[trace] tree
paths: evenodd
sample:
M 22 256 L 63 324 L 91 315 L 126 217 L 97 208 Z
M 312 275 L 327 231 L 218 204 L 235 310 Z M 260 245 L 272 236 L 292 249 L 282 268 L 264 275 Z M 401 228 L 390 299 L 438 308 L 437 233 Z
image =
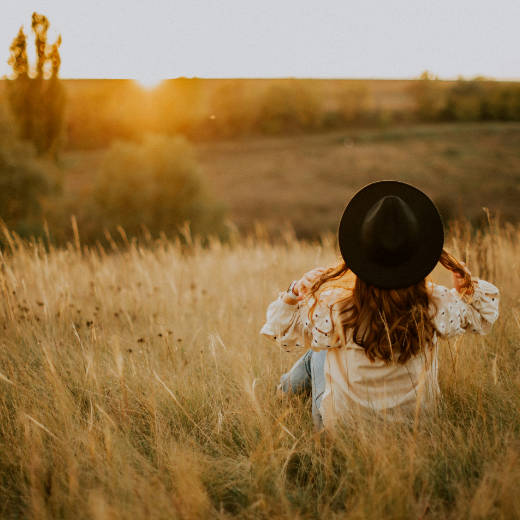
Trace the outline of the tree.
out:
M 427 71 L 424 71 L 419 78 L 411 84 L 410 91 L 415 103 L 415 112 L 420 121 L 432 121 L 438 119 L 444 103 L 444 98 L 438 78 Z
M 10 47 L 10 54 L 9 63 L 13 72 L 13 79 L 8 82 L 8 99 L 11 111 L 16 124 L 19 137 L 32 142 L 39 156 L 46 155 L 55 159 L 57 158 L 63 127 L 65 102 L 64 89 L 59 78 L 59 70 L 61 63 L 59 48 L 61 44 L 61 36 L 52 44 L 48 43 L 47 33 L 50 25 L 48 20 L 44 15 L 33 12 L 31 28 L 35 38 L 36 62 L 32 76 L 27 55 L 27 39 L 22 26 Z

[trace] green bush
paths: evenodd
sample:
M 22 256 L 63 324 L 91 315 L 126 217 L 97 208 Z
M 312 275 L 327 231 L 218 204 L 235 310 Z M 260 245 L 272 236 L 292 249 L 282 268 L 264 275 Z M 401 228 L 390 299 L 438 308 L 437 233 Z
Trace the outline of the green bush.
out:
M 520 84 L 516 83 L 505 83 L 498 84 L 485 101 L 485 105 L 481 108 L 485 119 L 520 121 Z
M 436 78 L 426 71 L 420 78 L 412 83 L 409 91 L 414 101 L 415 107 L 415 114 L 418 120 L 425 121 L 472 121 L 493 120 L 516 121 L 520 120 L 520 84 L 513 82 L 500 82 L 478 77 L 470 80 L 460 78 L 449 86 Z
M 477 121 L 481 119 L 481 108 L 482 104 L 489 96 L 484 84 L 480 81 L 476 80 L 470 81 L 460 79 L 448 90 L 444 106 L 441 112 L 441 118 L 450 121 Z
M 88 220 L 95 219 L 98 236 L 101 232 L 100 227 L 112 232 L 120 225 L 127 234 L 135 236 L 141 233 L 144 227 L 153 234 L 163 232 L 170 236 L 175 235 L 185 222 L 189 222 L 192 233 L 199 235 L 218 234 L 223 232 L 223 207 L 213 199 L 209 193 L 192 148 L 185 138 L 177 136 L 169 137 L 157 135 L 147 135 L 141 144 L 125 142 L 115 142 L 108 151 L 105 160 L 95 181 L 94 191 L 95 212 Z
M 36 159 L 34 148 L 28 143 L 19 141 L 12 136 L 7 126 L 3 126 L 0 130 L 0 218 L 7 226 L 11 230 L 16 232 L 22 236 L 29 236 L 38 234 L 42 231 L 43 216 L 46 196 L 52 193 L 58 186 L 57 177 L 54 169 L 49 163 Z

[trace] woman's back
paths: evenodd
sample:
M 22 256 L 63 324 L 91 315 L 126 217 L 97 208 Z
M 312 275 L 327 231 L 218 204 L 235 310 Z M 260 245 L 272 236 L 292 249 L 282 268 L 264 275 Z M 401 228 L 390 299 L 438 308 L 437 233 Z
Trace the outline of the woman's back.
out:
M 414 414 L 422 407 L 429 407 L 439 392 L 437 373 L 437 337 L 447 338 L 466 332 L 484 334 L 498 317 L 499 290 L 491 283 L 481 280 L 475 280 L 473 296 L 466 302 L 455 290 L 431 283 L 427 285 L 430 302 L 430 313 L 435 332 L 417 355 L 412 356 L 403 363 L 368 358 L 364 348 L 354 341 L 352 329 L 342 330 L 340 308 L 342 303 L 350 296 L 354 285 L 352 275 L 348 275 L 320 291 L 315 298 L 311 297 L 292 306 L 279 299 L 272 302 L 267 311 L 267 320 L 261 332 L 275 339 L 280 346 L 286 350 L 297 348 L 310 348 L 315 351 L 326 350 L 326 357 L 324 363 L 325 385 L 321 401 L 320 410 L 325 426 L 331 426 L 339 417 L 346 419 L 352 415 L 381 413 L 391 420 L 398 420 Z
M 351 413 L 383 414 L 392 419 L 400 419 L 430 404 L 439 391 L 437 379 L 437 337 L 449 337 L 466 332 L 485 333 L 498 316 L 498 290 L 494 285 L 471 277 L 469 270 L 443 249 L 444 231 L 441 217 L 432 200 L 417 188 L 399 181 L 379 181 L 366 186 L 351 199 L 344 211 L 338 230 L 338 243 L 343 262 L 328 269 L 318 268 L 307 273 L 268 307 L 266 323 L 260 332 L 273 338 L 284 348 L 300 347 L 309 349 L 282 379 L 281 390 L 286 391 L 308 387 L 307 382 L 312 381 L 313 415 L 317 426 L 331 424 L 340 416 L 346 418 Z M 453 273 L 454 290 L 427 282 L 427 277 L 438 263 Z

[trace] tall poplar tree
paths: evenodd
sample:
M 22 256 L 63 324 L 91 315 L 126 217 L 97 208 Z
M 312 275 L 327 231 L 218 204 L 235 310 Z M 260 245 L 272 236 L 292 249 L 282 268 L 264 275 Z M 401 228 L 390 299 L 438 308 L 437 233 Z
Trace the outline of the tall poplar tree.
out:
M 59 77 L 59 72 L 61 61 L 59 50 L 61 43 L 61 36 L 52 44 L 48 43 L 47 33 L 50 25 L 48 20 L 44 15 L 33 12 L 31 26 L 34 37 L 36 53 L 36 63 L 32 72 L 27 55 L 27 39 L 22 26 L 10 47 L 10 54 L 9 63 L 13 72 L 13 79 L 8 82 L 8 97 L 10 108 L 17 126 L 19 137 L 34 144 L 37 154 L 41 156 L 45 155 L 57 159 L 63 129 L 65 100 L 64 89 Z

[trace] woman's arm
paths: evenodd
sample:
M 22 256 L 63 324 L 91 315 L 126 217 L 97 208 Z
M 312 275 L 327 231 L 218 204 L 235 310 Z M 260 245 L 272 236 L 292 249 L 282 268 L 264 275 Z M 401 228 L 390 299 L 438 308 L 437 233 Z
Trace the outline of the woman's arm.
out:
M 293 299 L 291 304 L 291 299 L 287 292 L 280 292 L 278 298 L 269 304 L 266 315 L 266 321 L 260 331 L 260 333 L 271 338 L 277 342 L 281 348 L 289 351 L 296 347 L 304 347 L 308 342 L 305 337 L 305 332 L 300 317 L 300 304 L 298 300 Z
M 305 296 L 317 277 L 321 275 L 323 269 L 317 269 L 305 274 L 292 288 L 292 292 L 281 292 L 276 300 L 271 303 L 267 310 L 266 322 L 262 328 L 260 333 L 272 338 L 278 343 L 280 347 L 288 351 L 298 347 L 312 348 L 316 350 L 339 347 L 339 341 L 334 333 L 333 314 L 333 303 L 339 298 L 338 289 L 333 289 L 322 292 L 315 306 L 313 297 L 304 300 Z M 293 293 L 298 292 L 298 297 Z
M 269 304 L 266 315 L 266 322 L 260 331 L 260 333 L 274 339 L 283 348 L 288 351 L 295 347 L 302 347 L 309 346 L 309 339 L 306 334 L 307 328 L 301 318 L 301 311 L 304 306 L 302 302 L 312 285 L 321 275 L 326 270 L 322 268 L 316 268 L 304 274 L 301 279 L 293 282 L 286 291 L 280 292 L 278 298 Z
M 438 285 L 434 285 L 432 295 L 437 311 L 433 319 L 434 326 L 441 337 L 448 338 L 467 332 L 486 334 L 498 317 L 500 296 L 498 288 L 486 280 L 474 279 L 474 293 L 466 302 L 457 291 L 457 282 L 455 281 L 455 288 L 451 289 Z

